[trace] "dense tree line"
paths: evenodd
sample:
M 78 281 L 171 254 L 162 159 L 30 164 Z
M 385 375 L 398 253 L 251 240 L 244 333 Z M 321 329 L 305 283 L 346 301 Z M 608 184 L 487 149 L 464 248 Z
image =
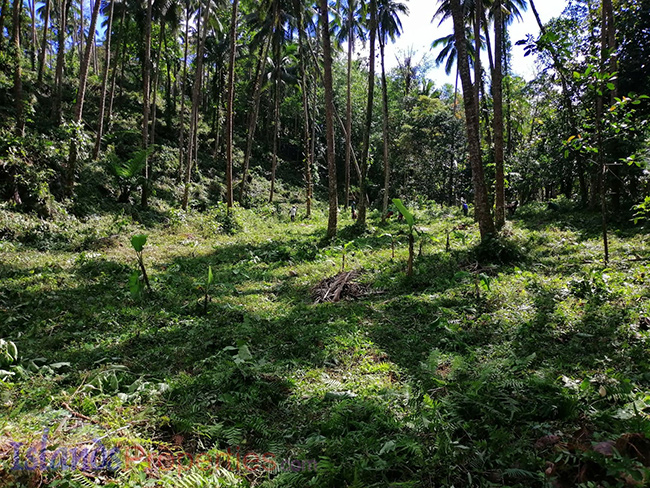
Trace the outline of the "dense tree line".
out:
M 275 202 L 279 181 L 303 188 L 300 198 L 308 218 L 314 196 L 329 200 L 329 236 L 337 234 L 337 209 L 358 201 L 360 226 L 364 228 L 369 208 L 386 216 L 391 198 L 426 199 L 453 206 L 463 198 L 473 201 L 482 236 L 492 235 L 504 225 L 508 200 L 552 199 L 560 193 L 604 213 L 629 207 L 645 198 L 643 165 L 647 159 L 646 101 L 642 96 L 650 91 L 649 40 L 650 4 L 648 0 L 571 1 L 562 15 L 543 25 L 531 0 L 444 0 L 432 7 L 431 37 L 437 63 L 456 71 L 457 86 L 434 87 L 425 75 L 431 63 L 403 53 L 396 69 L 386 70 L 386 45 L 400 35 L 408 4 L 395 0 L 308 2 L 302 0 L 162 1 L 4 0 L 0 6 L 0 192 L 19 208 L 51 213 L 52 208 L 70 201 L 78 213 L 111 200 L 148 207 L 152 198 L 164 198 L 184 208 L 222 202 L 249 206 Z M 507 29 L 530 5 L 539 24 L 540 35 L 516 42 L 538 60 L 539 76 L 529 83 L 515 75 L 511 61 L 512 43 Z M 452 33 L 440 30 L 446 18 L 453 22 Z

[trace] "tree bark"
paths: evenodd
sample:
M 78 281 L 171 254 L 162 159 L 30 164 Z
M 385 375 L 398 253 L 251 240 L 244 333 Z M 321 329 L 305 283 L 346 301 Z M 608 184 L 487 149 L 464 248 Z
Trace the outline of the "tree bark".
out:
M 377 30 L 377 7 L 376 0 L 370 0 L 369 8 L 370 10 L 369 35 L 370 53 L 369 59 L 368 90 L 365 126 L 362 157 L 361 164 L 360 193 L 359 198 L 359 208 L 357 224 L 362 230 L 366 225 L 367 208 L 368 204 L 366 196 L 367 188 L 367 181 L 368 163 L 370 140 L 370 135 L 372 123 L 372 113 L 374 96 L 375 60 L 375 45 Z
M 495 213 L 495 222 L 497 229 L 501 229 L 505 223 L 505 188 L 504 165 L 504 134 L 502 80 L 503 79 L 502 64 L 503 31 L 502 0 L 496 0 L 494 6 L 495 52 L 495 65 L 493 75 L 493 93 L 494 115 L 493 119 L 494 137 L 494 150 L 496 178 Z
M 82 126 L 83 109 L 87 82 L 87 78 L 92 46 L 95 34 L 95 30 L 101 2 L 97 1 L 94 6 L 92 13 L 89 31 L 89 36 L 80 68 L 80 79 L 74 117 L 75 131 L 82 131 Z M 76 167 L 78 152 L 78 132 L 71 138 L 70 156 L 67 171 L 68 171 L 66 185 L 66 196 L 71 197 L 73 193 Z
M 187 83 L 187 63 L 189 43 L 189 25 L 190 21 L 189 19 L 190 13 L 189 0 L 186 9 L 184 48 L 183 67 L 182 82 L 180 92 L 181 100 L 180 115 L 179 138 L 179 160 L 178 179 L 181 180 L 185 150 L 184 132 L 185 118 L 185 99 Z
M 152 6 L 153 0 L 147 0 L 147 5 L 145 23 L 144 43 L 143 78 L 143 108 L 142 131 L 142 146 L 143 150 L 147 150 L 149 143 L 149 121 L 150 87 L 151 66 Z M 146 208 L 148 205 L 148 200 L 150 176 L 148 156 L 145 156 L 145 162 L 143 172 L 144 181 L 143 181 L 141 197 L 141 205 Z
M 63 77 L 65 62 L 65 43 L 68 11 L 70 6 L 70 0 L 60 0 L 59 21 L 57 36 L 57 61 L 55 73 L 55 92 L 53 104 L 53 111 L 52 116 L 55 124 L 60 125 L 62 118 L 62 93 Z
M 233 205 L 233 126 L 234 114 L 235 76 L 236 41 L 238 8 L 238 0 L 233 0 L 230 29 L 230 49 L 228 79 L 228 91 L 226 121 L 226 198 L 227 208 L 230 209 Z
M 244 160 L 240 190 L 239 199 L 240 204 L 243 204 L 245 189 L 247 183 L 250 160 L 252 155 L 253 141 L 258 118 L 259 108 L 268 52 L 271 40 L 270 35 L 263 47 L 259 64 L 258 76 L 256 77 L 255 84 L 253 91 L 253 97 L 252 108 L 249 120 L 246 149 Z
M 93 152 L 93 159 L 97 160 L 100 151 L 102 136 L 103 138 L 104 118 L 104 112 L 105 112 L 108 76 L 111 60 L 111 54 L 110 50 L 111 46 L 112 30 L 114 7 L 114 0 L 111 0 L 106 33 L 104 69 L 103 74 L 98 119 L 98 126 L 95 145 Z
M 152 84 L 153 97 L 152 102 L 152 120 L 150 140 L 151 145 L 155 144 L 155 136 L 157 117 L 157 99 L 159 79 L 160 69 L 160 62 L 164 36 L 165 36 L 165 30 L 166 24 L 163 18 L 161 18 L 160 23 L 161 24 L 160 31 L 160 39 L 158 45 L 154 70 L 154 78 Z
M 294 0 L 294 8 L 297 13 L 298 19 L 300 76 L 303 114 L 303 127 L 304 131 L 303 140 L 303 150 L 305 169 L 306 199 L 306 211 L 305 218 L 311 218 L 312 194 L 312 178 L 311 171 L 313 164 L 312 154 L 310 150 L 311 145 L 310 136 L 309 104 L 308 93 L 308 82 L 306 70 L 305 35 L 302 17 L 302 3 L 298 0 Z
M 202 85 L 203 63 L 205 41 L 207 36 L 209 13 L 209 7 L 204 7 L 203 19 L 201 23 L 197 22 L 197 31 L 200 31 L 200 39 L 198 40 L 195 77 L 192 89 L 192 103 L 190 125 L 190 132 L 189 136 L 191 141 L 187 157 L 182 206 L 183 210 L 187 209 L 189 198 L 189 193 L 193 160 L 198 152 L 198 135 L 197 131 L 200 100 L 200 89 Z
M 469 150 L 469 154 L 474 192 L 475 209 L 482 241 L 495 233 L 494 223 L 490 211 L 480 152 L 478 106 L 475 99 L 476 93 L 471 81 L 470 70 L 466 44 L 464 19 L 463 10 L 459 0 L 449 0 L 453 19 L 455 40 L 458 56 L 457 62 L 462 85 L 466 120 L 466 127 Z M 476 80 L 477 84 L 481 80 Z
M 45 60 L 47 49 L 47 43 L 49 23 L 50 18 L 51 0 L 46 0 L 45 5 L 45 13 L 43 29 L 43 34 L 40 54 L 39 55 L 38 75 L 37 82 L 37 86 L 41 87 L 44 73 Z M 2 32 L 2 28 L 0 28 L 0 35 Z
M 7 11 L 9 7 L 9 3 L 8 0 L 2 0 L 2 4 L 0 14 L 0 49 L 4 49 L 5 40 L 4 35 L 4 28 L 6 16 Z
M 389 132 L 387 83 L 385 71 L 384 53 L 385 49 L 385 39 L 383 35 L 379 35 L 379 39 L 382 76 L 382 92 L 383 122 L 382 126 L 383 138 L 384 179 L 384 189 L 382 213 L 382 221 L 385 221 L 388 209 L 390 182 L 389 144 L 388 142 Z
M 351 155 L 351 137 L 352 115 L 351 86 L 352 56 L 354 45 L 354 8 L 355 4 L 351 1 L 348 1 L 348 32 L 347 69 L 346 102 L 346 127 L 345 142 L 346 146 L 345 157 L 345 187 L 344 206 L 347 210 L 349 204 L 350 196 L 351 173 L 350 169 Z
M 15 129 L 15 134 L 20 137 L 24 137 L 25 129 L 25 124 L 22 95 L 22 78 L 20 32 L 20 14 L 22 6 L 21 0 L 14 0 L 13 5 L 13 40 L 12 38 L 14 52 L 13 53 L 14 69 L 13 92 L 16 124 Z
M 124 25 L 126 13 L 126 9 L 122 7 L 122 15 L 120 21 L 120 37 L 118 40 L 118 45 L 116 51 L 115 62 L 113 68 L 111 79 L 111 86 L 109 96 L 109 100 L 107 118 L 107 130 L 110 129 L 110 125 L 112 118 L 113 103 L 114 101 L 118 69 L 120 65 L 121 57 L 123 59 L 126 47 L 124 40 L 125 40 Z
M 335 238 L 337 231 L 338 208 L 337 189 L 336 170 L 334 148 L 334 114 L 333 91 L 332 62 L 332 52 L 329 27 L 328 10 L 328 0 L 320 0 L 320 13 L 319 17 L 323 50 L 324 78 L 325 110 L 327 152 L 328 174 L 328 187 L 329 211 L 327 233 L 327 238 Z

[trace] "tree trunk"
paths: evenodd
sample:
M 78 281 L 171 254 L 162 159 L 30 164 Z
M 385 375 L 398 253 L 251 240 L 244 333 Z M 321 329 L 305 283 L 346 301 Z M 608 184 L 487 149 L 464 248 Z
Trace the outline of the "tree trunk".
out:
M 47 48 L 48 42 L 47 44 L 49 22 L 50 16 L 50 11 L 51 5 L 50 0 L 46 0 L 45 7 L 45 13 L 43 29 L 43 34 L 40 54 L 39 55 L 38 75 L 37 82 L 37 86 L 41 87 L 44 73 L 45 60 Z M 0 35 L 2 31 L 0 27 Z
M 253 91 L 253 97 L 252 110 L 249 119 L 249 124 L 248 128 L 246 150 L 244 160 L 240 190 L 239 199 L 240 204 L 244 204 L 243 203 L 248 176 L 249 165 L 252 154 L 253 141 L 257 123 L 260 102 L 263 82 L 268 52 L 271 40 L 271 36 L 269 36 L 267 41 L 263 47 L 259 64 L 258 76 L 256 77 L 255 84 Z
M 21 0 L 14 0 L 13 5 L 13 46 L 14 70 L 13 93 L 15 108 L 15 120 L 16 118 L 15 134 L 20 137 L 24 137 L 25 130 L 24 109 L 23 111 L 22 88 L 21 50 L 20 37 L 20 16 L 22 5 Z
M 377 31 L 377 7 L 376 0 L 370 0 L 370 22 L 368 27 L 370 32 L 369 39 L 370 47 L 368 82 L 368 89 L 363 149 L 361 164 L 360 192 L 359 199 L 359 208 L 357 224 L 361 229 L 365 229 L 368 202 L 366 196 L 367 188 L 367 181 L 368 163 L 370 140 L 370 134 L 372 123 L 372 112 L 374 96 L 375 60 L 375 43 Z
M 65 60 L 65 43 L 68 11 L 70 6 L 70 0 L 60 0 L 59 21 L 57 36 L 57 61 L 55 73 L 55 92 L 53 104 L 53 110 L 52 117 L 56 125 L 60 125 L 62 118 L 62 101 L 63 79 Z
M 150 93 L 151 59 L 152 4 L 154 0 L 147 0 L 147 5 L 145 23 L 144 43 L 143 78 L 143 108 L 142 131 L 142 146 L 143 150 L 147 150 L 149 142 L 149 115 Z M 141 204 L 145 209 L 148 205 L 148 199 L 150 176 L 148 157 L 145 156 L 145 162 L 143 172 L 144 181 L 142 185 Z
M 106 119 L 107 119 L 107 130 L 109 130 L 112 117 L 113 104 L 114 100 L 118 69 L 120 65 L 121 57 L 123 59 L 126 47 L 124 40 L 126 37 L 124 31 L 124 26 L 126 11 L 123 7 L 120 23 L 120 37 L 118 40 L 118 44 L 116 52 L 115 61 L 111 78 L 111 85 L 109 97 L 108 111 Z
M 449 0 L 453 19 L 455 40 L 458 56 L 457 62 L 462 85 L 466 120 L 466 127 L 473 184 L 476 216 L 478 221 L 481 238 L 484 240 L 496 232 L 490 211 L 480 152 L 478 106 L 475 99 L 476 93 L 472 85 L 466 43 L 463 9 L 459 0 Z
M 4 28 L 7 10 L 8 10 L 9 6 L 8 0 L 2 0 L 2 5 L 0 13 L 0 49 L 4 49 L 5 40 L 4 35 Z
M 325 107 L 326 135 L 327 147 L 329 212 L 327 234 L 327 238 L 335 238 L 337 231 L 338 206 L 337 195 L 337 185 L 334 146 L 334 114 L 333 91 L 332 62 L 332 52 L 329 27 L 328 10 L 328 0 L 320 0 L 320 13 L 319 18 L 323 50 L 324 80 Z
M 351 137 L 352 115 L 351 85 L 352 57 L 354 45 L 354 29 L 353 25 L 354 19 L 354 3 L 348 0 L 348 39 L 347 62 L 346 108 L 346 127 L 345 142 L 346 146 L 345 157 L 345 188 L 344 205 L 347 210 L 349 204 L 350 196 L 351 173 L 350 169 L 351 157 Z
M 161 51 L 163 44 L 162 40 L 165 35 L 165 30 L 166 24 L 163 18 L 160 21 L 161 26 L 160 31 L 160 37 L 156 56 L 154 76 L 152 87 L 153 92 L 152 109 L 152 121 L 150 141 L 152 145 L 155 144 L 155 135 L 157 116 L 157 98 L 160 68 Z
M 74 118 L 75 130 L 82 131 L 82 122 L 83 108 L 87 83 L 87 77 L 92 45 L 94 38 L 96 25 L 101 2 L 97 1 L 94 6 L 92 14 L 88 40 L 80 68 L 80 79 L 76 102 Z M 66 196 L 71 197 L 73 193 L 76 167 L 78 152 L 78 135 L 76 132 L 71 141 L 70 152 L 66 185 Z
M 275 81 L 274 86 L 275 90 L 274 99 L 274 124 L 273 141 L 272 156 L 271 181 L 269 199 L 269 203 L 272 203 L 274 195 L 275 178 L 277 165 L 278 137 L 279 133 L 280 119 L 280 78 L 279 74 L 280 68 L 279 63 L 281 62 L 279 52 L 279 46 L 277 46 L 277 51 L 275 58 Z
M 232 11 L 231 15 L 230 48 L 228 79 L 228 92 L 226 122 L 226 194 L 226 198 L 227 208 L 230 209 L 233 204 L 233 126 L 234 112 L 235 78 L 236 36 L 237 32 L 238 0 L 233 0 Z
M 385 71 L 384 53 L 386 40 L 384 35 L 380 35 L 379 39 L 382 76 L 382 91 L 383 123 L 382 127 L 383 131 L 383 147 L 384 169 L 384 189 L 382 213 L 382 221 L 385 221 L 388 210 L 390 182 L 389 140 L 388 139 L 389 135 L 388 104 L 387 83 Z
M 93 159 L 97 161 L 99 154 L 103 135 L 104 121 L 104 117 L 108 76 L 111 60 L 111 54 L 110 50 L 111 46 L 112 30 L 114 7 L 114 0 L 111 0 L 106 33 L 104 69 L 103 74 L 98 119 L 98 126 L 95 145 L 93 152 Z
M 193 161 L 195 157 L 194 150 L 198 155 L 198 137 L 197 130 L 200 99 L 200 90 L 202 83 L 204 48 L 208 30 L 209 8 L 204 8 L 204 16 L 202 23 L 197 20 L 197 31 L 200 31 L 200 40 L 198 40 L 195 77 L 192 89 L 192 102 L 189 137 L 191 141 L 187 157 L 182 206 L 183 210 L 187 209 L 189 198 L 189 193 Z
M 36 68 L 36 48 L 37 44 L 36 21 L 35 0 L 28 0 L 30 19 L 31 17 L 31 32 L 30 53 L 30 57 L 31 67 L 32 73 Z
M 295 0 L 294 6 L 298 16 L 299 50 L 300 79 L 302 100 L 304 137 L 303 142 L 304 146 L 303 149 L 305 169 L 306 199 L 306 211 L 305 218 L 311 218 L 312 194 L 312 180 L 311 169 L 313 165 L 312 154 L 310 150 L 311 145 L 310 136 L 309 104 L 308 95 L 308 82 L 305 63 L 306 65 L 305 41 L 304 37 L 305 33 L 302 18 L 301 4 L 299 0 Z
M 189 2 L 186 11 L 186 21 L 184 43 L 183 72 L 182 77 L 182 83 L 180 91 L 181 99 L 180 117 L 179 138 L 179 161 L 178 178 L 180 182 L 183 169 L 183 165 L 185 150 L 184 135 L 185 113 L 185 99 L 187 83 L 187 64 L 189 41 L 189 17 L 190 13 Z
M 505 223 L 505 188 L 504 165 L 504 135 L 503 112 L 502 80 L 503 76 L 502 69 L 503 26 L 502 13 L 502 0 L 496 0 L 494 8 L 495 50 L 495 66 L 493 74 L 493 94 L 494 114 L 493 118 L 494 136 L 494 150 L 496 178 L 495 213 L 495 222 L 497 229 L 501 229 Z
M 79 0 L 80 15 L 79 24 L 80 24 L 79 31 L 79 42 L 78 46 L 80 63 L 82 62 L 84 50 L 84 37 L 85 33 L 84 26 L 84 4 L 83 0 Z

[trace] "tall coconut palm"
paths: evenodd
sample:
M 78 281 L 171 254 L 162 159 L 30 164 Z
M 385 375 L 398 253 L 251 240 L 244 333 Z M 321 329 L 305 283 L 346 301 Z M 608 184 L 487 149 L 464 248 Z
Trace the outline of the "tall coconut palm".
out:
M 57 59 L 55 73 L 55 81 L 54 98 L 52 108 L 52 117 L 56 125 L 61 124 L 62 114 L 62 103 L 63 81 L 63 76 L 65 64 L 65 48 L 67 36 L 66 32 L 67 26 L 68 13 L 71 5 L 71 0 L 59 0 L 57 3 L 58 16 L 57 37 Z
M 227 192 L 226 199 L 228 208 L 232 207 L 233 203 L 233 186 L 232 182 L 233 160 L 233 120 L 234 102 L 235 80 L 236 31 L 237 31 L 238 5 L 238 0 L 233 0 L 230 28 L 230 47 L 228 77 L 227 113 L 226 116 L 226 176 Z
M 378 35 L 380 50 L 382 88 L 383 114 L 383 147 L 384 169 L 384 193 L 382 215 L 382 221 L 386 218 L 388 207 L 390 180 L 389 139 L 388 101 L 388 97 L 385 67 L 385 46 L 389 38 L 393 43 L 396 37 L 400 35 L 402 29 L 400 15 L 408 15 L 409 11 L 405 4 L 392 0 L 380 0 L 378 6 Z
M 109 71 L 111 62 L 111 48 L 112 30 L 114 11 L 114 0 L 110 0 L 110 5 L 108 15 L 108 22 L 104 46 L 105 48 L 105 54 L 100 98 L 99 105 L 98 126 L 95 145 L 93 152 L 93 159 L 98 159 L 104 127 L 104 115 L 106 104 L 107 87 Z
M 74 117 L 75 130 L 81 130 L 81 126 L 87 83 L 88 70 L 91 56 L 91 51 L 96 29 L 97 20 L 101 2 L 96 0 L 92 13 L 88 39 L 80 68 L 80 78 L 76 101 Z M 76 167 L 78 155 L 77 138 L 77 133 L 72 137 L 67 171 L 66 188 L 66 194 L 70 197 L 73 191 Z
M 361 16 L 361 2 L 358 0 L 347 0 L 347 2 L 338 6 L 341 13 L 341 25 L 336 38 L 339 43 L 347 42 L 346 114 L 345 133 L 345 185 L 344 206 L 347 208 L 350 198 L 350 193 L 351 173 L 350 169 L 352 146 L 351 138 L 352 124 L 352 107 L 351 88 L 352 56 L 354 49 L 356 39 L 365 40 L 365 32 L 363 26 L 363 20 Z
M 296 19 L 296 28 L 298 31 L 298 36 L 299 48 L 298 55 L 300 74 L 299 82 L 300 84 L 303 118 L 303 153 L 305 168 L 306 202 L 306 207 L 305 218 L 311 218 L 312 196 L 312 168 L 314 160 L 311 141 L 310 118 L 309 89 L 310 84 L 307 73 L 307 62 L 309 47 L 307 44 L 306 33 L 308 29 L 313 30 L 314 24 L 308 19 L 313 18 L 313 13 L 310 6 L 306 9 L 302 0 L 294 0 L 294 8 L 293 13 Z
M 336 236 L 337 230 L 338 206 L 336 172 L 334 148 L 334 112 L 333 89 L 332 64 L 332 49 L 330 37 L 329 12 L 327 0 L 320 0 L 319 5 L 320 9 L 319 16 L 323 53 L 325 108 L 326 136 L 328 171 L 328 182 L 329 212 L 327 232 L 327 237 L 332 238 Z
M 38 72 L 37 85 L 40 87 L 42 83 L 44 73 L 45 61 L 47 50 L 48 31 L 50 18 L 51 4 L 51 0 L 45 0 L 43 19 L 43 31 L 41 47 L 39 55 Z M 0 34 L 2 31 L 0 28 Z
M 357 224 L 361 229 L 365 229 L 368 200 L 366 194 L 368 163 L 370 144 L 370 134 L 372 122 L 372 112 L 374 97 L 375 69 L 375 48 L 377 33 L 377 0 L 370 0 L 363 12 L 367 12 L 369 39 L 369 57 L 368 88 L 366 114 L 365 126 L 361 164 L 360 192 L 359 199 L 359 208 Z
M 22 96 L 22 75 L 21 64 L 22 60 L 20 39 L 21 35 L 20 28 L 20 14 L 22 5 L 20 0 L 14 0 L 13 5 L 13 32 L 12 37 L 14 53 L 13 51 L 14 71 L 13 92 L 15 107 L 15 113 L 16 121 L 15 132 L 19 137 L 23 137 L 25 132 L 25 123 Z
M 144 41 L 143 78 L 143 108 L 142 131 L 142 147 L 146 154 L 146 150 L 149 144 L 149 115 L 151 64 L 152 13 L 153 5 L 153 0 L 147 0 L 146 6 Z M 141 205 L 146 208 L 148 204 L 149 182 L 149 164 L 148 157 L 145 155 L 145 161 L 143 173 L 144 179 L 141 196 Z
M 502 54 L 503 42 L 502 0 L 495 0 L 494 9 L 495 51 L 495 65 L 493 75 L 493 98 L 494 112 L 493 123 L 494 137 L 495 175 L 496 182 L 495 193 L 495 222 L 497 229 L 501 229 L 505 223 L 505 192 L 504 169 L 504 138 L 502 82 L 503 77 L 502 64 L 503 52 Z
M 466 45 L 465 31 L 466 27 L 465 16 L 460 0 L 449 0 L 450 10 L 453 20 L 455 39 L 458 52 L 458 67 L 463 89 L 464 106 L 466 118 L 466 128 L 468 141 L 470 162 L 472 173 L 476 217 L 478 221 L 481 238 L 485 239 L 495 233 L 494 222 L 491 215 L 480 152 L 480 143 L 478 105 L 475 99 L 476 93 L 471 80 L 469 60 Z M 479 84 L 478 78 L 475 85 Z
M 189 198 L 189 193 L 193 163 L 195 156 L 195 150 L 198 154 L 198 122 L 201 87 L 202 86 L 204 53 L 206 38 L 209 27 L 210 11 L 210 1 L 206 0 L 205 5 L 201 5 L 200 12 L 197 18 L 197 30 L 200 34 L 197 38 L 196 63 L 196 68 L 194 80 L 192 88 L 192 101 L 190 118 L 189 147 L 186 157 L 186 161 L 184 183 L 184 191 L 182 201 L 182 209 L 187 209 Z

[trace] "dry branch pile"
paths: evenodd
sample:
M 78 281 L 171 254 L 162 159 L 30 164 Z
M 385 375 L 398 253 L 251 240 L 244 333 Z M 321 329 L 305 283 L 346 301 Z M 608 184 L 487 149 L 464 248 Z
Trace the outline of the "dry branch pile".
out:
M 343 299 L 358 299 L 368 293 L 368 288 L 364 285 L 354 281 L 361 274 L 357 271 L 351 271 L 347 272 L 343 272 L 329 278 L 327 278 L 318 283 L 312 290 L 312 297 L 315 303 L 333 302 L 337 302 Z

